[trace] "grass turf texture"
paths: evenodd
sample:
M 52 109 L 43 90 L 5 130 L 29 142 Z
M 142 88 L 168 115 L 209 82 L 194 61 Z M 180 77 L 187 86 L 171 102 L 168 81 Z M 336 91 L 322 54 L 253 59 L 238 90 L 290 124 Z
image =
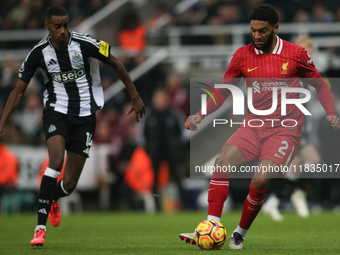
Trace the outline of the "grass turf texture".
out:
M 193 231 L 196 225 L 207 216 L 202 212 L 185 212 L 187 213 L 146 215 L 141 213 L 94 213 L 74 214 L 63 218 L 59 227 L 55 228 L 48 222 L 46 241 L 44 247 L 30 247 L 30 241 L 33 236 L 36 220 L 36 214 L 8 215 L 0 215 L 0 254 L 108 254 L 199 254 L 206 252 L 221 254 L 333 254 L 340 254 L 340 244 L 339 240 L 340 228 L 340 216 L 330 212 L 313 215 L 306 219 L 302 219 L 292 213 L 284 214 L 285 218 L 284 222 L 274 222 L 269 218 L 260 213 L 246 237 L 244 250 L 228 250 L 228 244 L 230 235 L 239 222 L 241 212 L 223 214 L 222 223 L 226 227 L 228 236 L 226 244 L 218 251 L 201 251 L 198 247 L 187 244 L 178 237 L 179 233 Z

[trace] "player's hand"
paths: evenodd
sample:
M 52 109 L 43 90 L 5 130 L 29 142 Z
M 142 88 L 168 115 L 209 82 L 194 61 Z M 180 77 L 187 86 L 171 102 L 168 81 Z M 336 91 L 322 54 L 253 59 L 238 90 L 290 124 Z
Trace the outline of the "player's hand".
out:
M 188 129 L 194 131 L 198 130 L 197 126 L 195 125 L 201 122 L 202 121 L 202 117 L 198 115 L 191 115 L 193 116 L 189 116 L 186 121 L 185 125 L 186 129 Z
M 145 113 L 145 107 L 143 102 L 139 96 L 138 96 L 132 99 L 132 105 L 131 109 L 127 112 L 127 114 L 131 114 L 134 111 L 136 114 L 136 118 L 137 122 L 139 122 L 139 118 L 142 118 Z
M 327 120 L 335 130 L 338 130 L 340 127 L 340 119 L 336 116 L 327 116 L 326 118 Z

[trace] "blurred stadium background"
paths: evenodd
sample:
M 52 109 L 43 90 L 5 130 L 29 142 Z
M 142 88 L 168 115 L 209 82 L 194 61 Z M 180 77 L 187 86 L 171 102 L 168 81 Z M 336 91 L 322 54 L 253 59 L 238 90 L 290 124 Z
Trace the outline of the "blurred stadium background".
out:
M 177 120 L 178 127 L 171 124 L 165 127 L 154 121 L 135 123 L 135 117 L 126 115 L 129 98 L 121 83 L 109 68 L 101 64 L 101 76 L 105 94 L 106 105 L 97 115 L 97 128 L 90 155 L 84 169 L 76 191 L 69 197 L 61 199 L 61 207 L 64 213 L 75 211 L 104 210 L 138 210 L 153 213 L 155 209 L 153 190 L 152 165 L 143 148 L 149 139 L 158 139 L 161 146 L 169 145 L 170 140 L 177 153 L 169 153 L 169 163 L 176 162 L 176 169 L 169 169 L 166 163 L 160 168 L 160 197 L 164 211 L 178 211 L 184 209 L 207 209 L 206 196 L 209 179 L 190 179 L 189 166 L 189 132 L 184 129 L 184 121 L 189 112 L 189 90 L 190 78 L 219 78 L 223 76 L 232 55 L 237 48 L 250 42 L 247 14 L 255 4 L 268 3 L 276 7 L 280 15 L 280 27 L 278 35 L 291 42 L 297 35 L 308 35 L 312 38 L 316 52 L 313 56 L 314 63 L 328 78 L 337 77 L 340 69 L 340 2 L 332 0 L 298 0 L 276 1 L 254 0 L 98 0 L 2 0 L 0 10 L 0 115 L 11 90 L 15 86 L 20 65 L 33 46 L 48 33 L 43 27 L 44 11 L 52 4 L 61 4 L 69 11 L 72 30 L 87 33 L 98 39 L 108 42 L 112 47 L 111 53 L 120 59 L 128 70 L 150 114 L 151 108 L 158 109 L 171 108 Z M 46 161 L 47 153 L 41 126 L 43 82 L 39 72 L 30 83 L 21 106 L 13 115 L 1 137 L 0 158 L 0 213 L 14 213 L 35 210 L 40 175 Z M 313 142 L 320 153 L 322 162 L 329 164 L 339 163 L 340 147 L 340 133 L 327 129 L 323 112 L 318 104 L 313 108 Z M 340 179 L 314 179 L 304 184 L 310 208 L 340 210 Z M 240 208 L 248 191 L 249 180 L 235 180 L 230 186 L 232 201 L 228 208 Z M 339 115 L 340 105 L 338 98 L 339 84 L 331 84 L 337 110 Z M 169 128 L 167 137 L 157 135 L 157 128 Z M 202 153 L 202 160 L 207 161 L 217 152 Z M 178 171 L 179 182 L 174 181 L 169 171 Z M 288 199 L 282 206 L 288 210 L 292 209 Z M 9 157 L 5 146 L 13 153 Z M 18 168 L 7 167 L 16 163 Z M 186 194 L 183 199 L 182 192 Z

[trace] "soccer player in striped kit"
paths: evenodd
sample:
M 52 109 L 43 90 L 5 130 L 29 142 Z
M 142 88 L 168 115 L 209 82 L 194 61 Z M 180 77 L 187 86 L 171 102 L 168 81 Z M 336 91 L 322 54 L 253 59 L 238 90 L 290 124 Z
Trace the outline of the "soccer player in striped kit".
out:
M 300 142 L 303 124 L 304 115 L 296 105 L 288 105 L 286 115 L 281 115 L 281 86 L 288 87 L 301 87 L 298 78 L 304 78 L 308 83 L 316 88 L 320 102 L 327 113 L 327 120 L 335 130 L 340 128 L 340 120 L 335 114 L 331 92 L 326 82 L 324 81 L 304 48 L 283 40 L 276 35 L 279 28 L 278 19 L 278 13 L 271 5 L 261 4 L 253 8 L 249 14 L 252 43 L 238 49 L 233 56 L 230 64 L 223 78 L 223 83 L 237 85 L 238 78 L 246 77 L 246 87 L 252 87 L 253 107 L 258 110 L 266 110 L 272 107 L 274 86 L 277 93 L 277 109 L 269 115 L 260 116 L 248 111 L 244 123 L 257 119 L 262 121 L 260 127 L 252 127 L 246 124 L 241 125 L 225 144 L 215 162 L 219 166 L 240 166 L 247 163 L 251 164 L 259 161 L 259 170 L 261 166 L 272 167 L 288 166 L 294 157 Z M 260 171 L 254 174 L 250 184 L 249 193 L 245 201 L 240 222 L 230 238 L 229 249 L 242 249 L 245 236 L 252 223 L 260 210 L 263 203 L 270 178 L 277 177 L 274 172 L 269 171 L 265 173 Z M 229 173 L 222 176 L 215 172 L 212 177 L 209 187 L 208 202 L 209 202 L 208 219 L 220 221 L 224 202 L 228 198 L 229 184 Z M 194 131 L 205 116 L 200 112 L 189 117 L 185 124 L 186 128 Z M 211 98 L 207 101 L 207 115 L 215 111 L 220 105 L 216 106 Z M 195 243 L 193 233 L 182 233 L 179 238 L 191 243 Z M 215 89 L 223 101 L 231 94 L 228 89 Z M 281 125 L 283 120 L 292 120 L 297 126 L 288 128 Z M 288 93 L 287 98 L 292 99 L 299 99 L 299 93 Z M 258 124 L 252 122 L 253 126 Z
M 59 225 L 61 217 L 58 199 L 69 195 L 76 187 L 91 146 L 96 124 L 95 112 L 103 107 L 104 103 L 103 91 L 100 79 L 98 60 L 110 66 L 118 75 L 127 88 L 132 101 L 132 107 L 128 113 L 135 112 L 137 122 L 145 113 L 144 105 L 130 77 L 122 63 L 110 53 L 110 45 L 103 41 L 97 40 L 88 35 L 69 30 L 69 14 L 62 6 L 54 5 L 47 9 L 46 13 L 45 28 L 49 31 L 49 35 L 36 44 L 23 63 L 19 71 L 19 79 L 15 88 L 9 96 L 4 113 L 0 122 L 0 133 L 2 132 L 5 124 L 20 102 L 31 79 L 37 70 L 41 70 L 45 81 L 43 121 L 43 125 L 49 156 L 49 163 L 41 182 L 38 204 L 38 221 L 35 231 L 34 237 L 31 241 L 32 246 L 42 246 L 45 241 L 47 216 L 54 227 Z M 63 166 L 65 148 L 67 153 L 63 179 L 57 183 L 57 179 Z

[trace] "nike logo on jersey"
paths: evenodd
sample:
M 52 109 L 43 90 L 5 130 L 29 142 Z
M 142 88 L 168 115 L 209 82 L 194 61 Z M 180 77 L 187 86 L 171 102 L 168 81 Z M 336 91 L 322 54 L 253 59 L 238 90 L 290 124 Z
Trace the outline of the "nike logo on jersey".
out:
M 249 69 L 249 67 L 247 71 L 250 72 L 251 72 L 258 68 L 259 67 L 254 67 L 256 68 Z
M 283 157 L 279 155 L 276 153 L 275 152 L 275 157 L 277 157 L 283 159 Z
M 248 207 L 249 210 L 253 210 L 253 211 L 258 209 L 254 208 Z

